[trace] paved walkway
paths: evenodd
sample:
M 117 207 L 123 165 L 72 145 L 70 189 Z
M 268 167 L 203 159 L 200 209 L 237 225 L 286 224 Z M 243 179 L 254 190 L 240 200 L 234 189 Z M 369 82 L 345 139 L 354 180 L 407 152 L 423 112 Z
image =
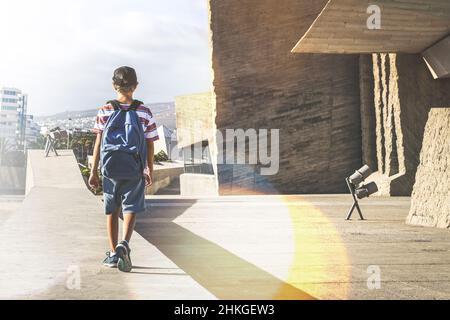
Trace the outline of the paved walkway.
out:
M 10 195 L 1 195 L 0 198 L 0 226 L 4 223 L 21 207 L 24 196 Z
M 409 206 L 409 198 L 372 198 L 362 203 L 362 208 L 369 221 L 343 221 L 350 202 L 349 196 L 264 196 L 191 199 L 169 196 L 150 197 L 147 201 L 148 211 L 139 218 L 136 232 L 132 241 L 134 269 L 130 275 L 103 268 L 100 263 L 107 246 L 101 200 L 88 192 L 81 178 L 72 155 L 64 152 L 60 158 L 43 159 L 41 152 L 32 152 L 29 157 L 33 168 L 35 184 L 19 209 L 0 226 L 0 242 L 8 244 L 8 250 L 0 251 L 0 258 L 3 268 L 0 278 L 0 298 L 55 299 L 270 299 L 278 298 L 303 299 L 440 298 L 450 298 L 450 236 L 449 231 L 408 226 L 404 222 Z M 371 289 L 378 282 L 368 283 L 369 271 L 380 271 L 381 289 Z
M 0 260 L 4 269 L 0 276 L 0 298 L 91 299 L 145 299 L 190 298 L 213 299 L 212 295 L 138 234 L 133 235 L 133 252 L 135 271 L 131 274 L 120 273 L 116 270 L 106 269 L 101 266 L 107 246 L 106 231 L 101 199 L 91 194 L 85 186 L 72 153 L 61 151 L 61 157 L 44 158 L 42 151 L 32 151 L 28 156 L 32 168 L 34 185 L 19 210 L 0 227 L 0 242 L 8 244 L 8 250 L 0 250 Z M 81 290 L 77 290 L 77 273 L 80 274 Z

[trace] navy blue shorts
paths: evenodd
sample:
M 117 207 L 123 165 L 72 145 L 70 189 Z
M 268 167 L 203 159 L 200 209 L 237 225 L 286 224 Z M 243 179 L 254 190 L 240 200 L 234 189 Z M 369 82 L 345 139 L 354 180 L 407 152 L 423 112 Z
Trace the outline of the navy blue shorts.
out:
M 103 177 L 103 185 L 104 199 L 105 213 L 108 215 L 113 213 L 121 207 L 124 214 L 131 214 L 129 213 L 137 214 L 145 211 L 145 179 L 144 177 L 136 179 L 115 180 Z

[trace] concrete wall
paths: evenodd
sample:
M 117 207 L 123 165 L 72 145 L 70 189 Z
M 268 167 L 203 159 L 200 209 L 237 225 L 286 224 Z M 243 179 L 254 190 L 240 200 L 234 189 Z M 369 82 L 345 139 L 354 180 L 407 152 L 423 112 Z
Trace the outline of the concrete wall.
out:
M 450 108 L 434 108 L 430 111 L 425 131 L 422 150 L 420 156 L 420 164 L 417 171 L 416 180 L 412 197 L 412 204 L 410 213 L 407 219 L 407 223 L 417 225 L 445 228 L 450 228 Z
M 217 158 L 215 114 L 215 108 L 213 94 L 211 91 L 206 93 L 192 94 L 177 97 L 175 102 L 176 108 L 178 149 L 185 148 L 203 141 L 208 141 L 210 148 L 212 161 Z M 217 166 L 214 160 L 213 168 L 215 174 L 211 175 L 207 174 L 196 174 L 184 173 L 184 168 L 182 173 L 179 177 L 180 181 L 180 192 L 181 196 L 191 196 L 195 197 L 202 196 L 218 196 Z
M 180 148 L 188 147 L 194 143 L 200 142 L 204 140 L 210 140 L 215 134 L 214 109 L 212 104 L 213 100 L 211 91 L 206 93 L 193 94 L 176 97 L 175 105 L 176 111 L 177 134 L 178 146 Z
M 25 190 L 26 179 L 25 181 L 26 173 L 26 167 L 0 167 L 0 194 L 23 193 Z
M 342 54 L 347 53 L 398 52 L 407 53 L 418 53 L 431 46 L 449 33 L 450 27 L 450 1 L 444 0 L 330 0 L 307 33 L 302 36 L 301 40 L 294 49 L 297 52 L 309 53 L 314 52 Z M 371 5 L 375 5 L 380 8 L 381 20 L 381 28 L 369 31 L 367 22 L 371 26 L 373 21 L 372 8 L 368 10 Z
M 375 131 L 366 129 L 362 131 L 363 150 L 371 150 L 376 152 L 365 153 L 365 161 L 372 164 L 372 168 L 378 172 L 372 177 L 380 187 L 379 195 L 407 196 L 411 194 L 414 184 L 425 127 L 431 106 L 440 107 L 447 105 L 450 101 L 450 80 L 434 80 L 422 58 L 417 54 L 373 54 L 374 100 L 373 109 L 369 107 L 362 108 L 362 118 L 366 123 L 365 128 L 375 127 Z M 373 132 L 375 132 L 375 151 L 374 144 Z M 367 88 L 367 82 L 361 86 Z
M 153 184 L 151 188 L 146 188 L 147 195 L 153 195 L 157 193 L 162 189 L 167 187 L 178 180 L 180 179 L 180 175 L 184 173 L 184 167 L 182 163 L 175 163 L 165 162 L 163 163 L 154 165 Z
M 216 111 L 216 125 L 221 130 L 228 128 L 280 129 L 280 170 L 276 176 L 260 177 L 258 168 L 251 166 L 219 166 L 220 194 L 255 193 L 267 191 L 278 193 L 329 193 L 346 192 L 344 177 L 361 165 L 361 146 L 360 105 L 358 56 L 314 55 L 298 55 L 290 52 L 301 35 L 305 33 L 327 1 L 285 0 L 281 1 L 265 0 L 230 0 L 224 1 L 210 0 L 212 43 L 212 54 Z
M 450 34 L 448 36 L 432 46 L 422 53 L 422 55 L 428 66 L 430 71 L 432 74 L 434 79 L 450 78 Z

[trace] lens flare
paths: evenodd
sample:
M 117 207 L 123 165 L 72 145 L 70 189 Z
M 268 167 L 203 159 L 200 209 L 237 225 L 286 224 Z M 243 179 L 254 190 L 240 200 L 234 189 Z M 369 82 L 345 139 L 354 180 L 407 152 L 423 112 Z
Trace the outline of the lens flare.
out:
M 350 273 L 350 266 L 346 248 L 337 229 L 333 223 L 323 212 L 304 197 L 300 196 L 280 196 L 281 200 L 288 209 L 291 220 L 292 231 L 295 244 L 295 251 L 286 281 L 286 283 L 291 285 L 301 290 L 318 299 L 344 299 L 348 297 Z M 283 286 L 274 298 L 277 299 L 290 299 L 289 293 Z

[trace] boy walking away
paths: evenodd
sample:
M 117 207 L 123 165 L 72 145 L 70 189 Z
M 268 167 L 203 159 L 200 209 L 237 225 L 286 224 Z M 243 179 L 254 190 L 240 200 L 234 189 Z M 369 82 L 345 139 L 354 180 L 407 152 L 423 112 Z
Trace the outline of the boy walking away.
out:
M 98 113 L 94 130 L 97 134 L 93 158 L 94 163 L 89 180 L 89 185 L 94 188 L 99 187 L 99 177 L 98 170 L 100 162 L 103 179 L 104 203 L 107 220 L 107 227 L 110 249 L 103 264 L 108 267 L 116 267 L 123 272 L 131 272 L 132 264 L 130 257 L 130 241 L 135 225 L 137 215 L 145 210 L 145 188 L 152 185 L 154 148 L 154 141 L 159 139 L 155 122 L 151 112 L 142 102 L 133 99 L 133 94 L 138 84 L 136 73 L 134 69 L 129 67 L 121 67 L 114 71 L 113 86 L 117 94 L 117 100 L 109 101 Z M 123 212 L 123 240 L 118 243 L 119 233 L 119 214 Z

